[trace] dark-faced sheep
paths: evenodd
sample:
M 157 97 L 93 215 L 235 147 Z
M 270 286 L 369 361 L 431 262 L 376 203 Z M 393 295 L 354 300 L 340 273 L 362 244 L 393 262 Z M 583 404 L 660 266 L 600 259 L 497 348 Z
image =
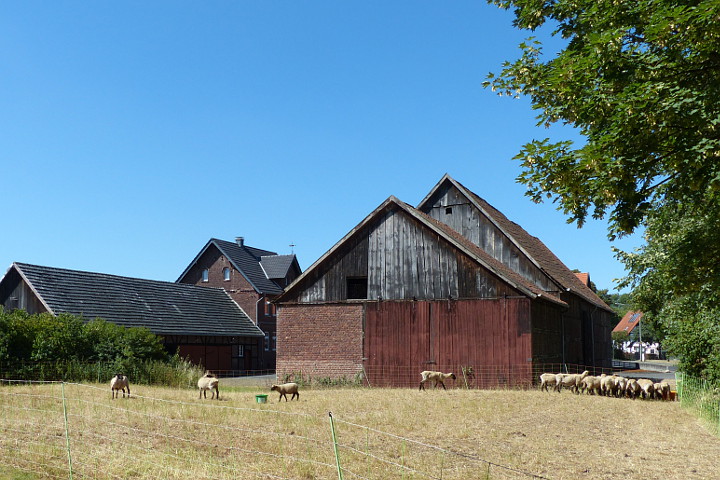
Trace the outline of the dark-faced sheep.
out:
M 287 403 L 287 394 L 290 393 L 291 395 L 291 400 L 297 396 L 299 402 L 299 393 L 298 388 L 299 388 L 297 383 L 284 383 L 286 384 L 272 385 L 270 390 L 279 392 L 279 403 L 284 396 Z
M 434 371 L 422 371 L 421 374 L 421 381 L 419 386 L 419 390 L 424 390 L 424 384 L 429 381 L 434 381 L 434 386 L 436 389 L 439 383 L 445 390 L 444 381 L 450 378 L 454 380 L 456 379 L 455 373 L 445 373 Z
M 127 394 L 129 398 L 130 392 L 129 381 L 127 377 L 122 374 L 116 374 L 111 380 L 110 384 L 111 392 L 111 399 L 119 398 L 119 391 L 121 390 L 123 394 L 123 397 L 125 397 L 125 391 L 127 388 Z
M 219 380 L 215 375 L 208 371 L 198 381 L 199 394 L 199 398 L 206 398 L 206 394 L 209 389 L 211 392 L 211 399 L 215 398 L 215 399 L 219 400 Z

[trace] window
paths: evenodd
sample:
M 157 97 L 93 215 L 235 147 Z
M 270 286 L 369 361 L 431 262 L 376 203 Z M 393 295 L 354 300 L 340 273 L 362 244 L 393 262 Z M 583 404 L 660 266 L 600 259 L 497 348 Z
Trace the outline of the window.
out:
M 204 269 L 202 272 L 202 282 L 208 282 L 209 280 L 209 271 L 208 269 Z
M 453 208 L 451 207 L 446 207 L 445 209 L 445 213 L 449 215 L 453 213 Z
M 276 351 L 277 347 L 277 337 L 275 333 L 272 336 L 272 351 Z
M 367 277 L 353 277 L 347 279 L 347 299 L 367 299 L 368 287 L 368 282 Z
M 265 334 L 264 349 L 266 351 L 270 351 L 270 337 L 269 333 L 266 332 Z
M 232 346 L 233 352 L 233 357 L 238 358 L 244 357 L 244 345 L 234 345 Z
M 223 270 L 223 277 L 224 281 L 229 281 L 230 279 L 230 268 L 226 267 Z

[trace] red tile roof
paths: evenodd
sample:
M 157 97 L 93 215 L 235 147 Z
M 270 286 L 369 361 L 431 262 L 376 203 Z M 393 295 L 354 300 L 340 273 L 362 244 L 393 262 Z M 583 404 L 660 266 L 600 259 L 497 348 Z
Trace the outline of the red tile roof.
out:
M 643 316 L 644 315 L 642 311 L 628 311 L 613 330 L 613 332 L 620 332 L 624 331 L 628 333 L 628 334 L 632 332 L 634 328 L 638 325 Z

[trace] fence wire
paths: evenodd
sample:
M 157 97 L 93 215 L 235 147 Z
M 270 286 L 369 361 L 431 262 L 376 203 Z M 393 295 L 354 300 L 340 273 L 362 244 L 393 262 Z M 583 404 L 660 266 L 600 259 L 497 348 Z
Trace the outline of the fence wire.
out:
M 710 430 L 720 437 L 720 385 L 714 384 L 706 380 L 700 379 L 678 372 L 676 375 L 676 382 L 678 398 L 682 406 L 690 410 L 697 416 L 707 423 Z
M 128 398 L 111 400 L 107 389 L 85 384 L 0 380 L 0 465 L 46 478 L 143 479 L 332 479 L 342 475 L 344 479 L 429 479 L 448 480 L 474 478 L 500 479 L 545 478 L 535 474 L 492 462 L 467 452 L 456 452 L 346 421 L 336 417 L 337 455 L 334 447 L 327 417 L 273 410 L 269 405 L 258 408 L 229 407 L 205 401 L 187 402 L 135 395 Z

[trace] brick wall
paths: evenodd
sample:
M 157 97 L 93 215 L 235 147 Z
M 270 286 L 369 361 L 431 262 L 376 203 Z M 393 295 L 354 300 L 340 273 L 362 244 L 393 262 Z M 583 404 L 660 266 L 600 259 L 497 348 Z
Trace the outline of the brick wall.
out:
M 336 378 L 344 376 L 351 377 L 362 371 L 363 341 L 363 306 L 356 304 L 346 304 L 326 305 L 282 305 L 278 310 L 277 325 L 278 337 L 276 370 L 279 378 L 286 374 L 301 372 L 312 377 L 327 377 Z

